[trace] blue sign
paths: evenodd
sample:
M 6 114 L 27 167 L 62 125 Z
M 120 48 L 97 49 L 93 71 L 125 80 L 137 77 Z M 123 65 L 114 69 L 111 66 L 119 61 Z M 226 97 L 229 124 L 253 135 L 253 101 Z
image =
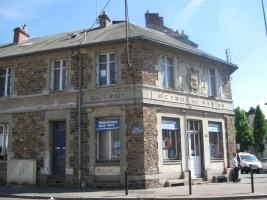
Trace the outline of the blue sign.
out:
M 133 127 L 132 129 L 132 133 L 135 134 L 140 134 L 144 132 L 143 128 L 139 127 Z
M 104 130 L 119 129 L 120 127 L 120 123 L 119 119 L 107 119 L 105 120 L 97 120 L 96 123 L 96 130 Z
M 174 119 L 162 119 L 162 129 L 171 130 L 177 130 L 178 128 L 178 121 Z
M 209 132 L 221 132 L 221 127 L 219 123 L 208 123 L 208 128 Z

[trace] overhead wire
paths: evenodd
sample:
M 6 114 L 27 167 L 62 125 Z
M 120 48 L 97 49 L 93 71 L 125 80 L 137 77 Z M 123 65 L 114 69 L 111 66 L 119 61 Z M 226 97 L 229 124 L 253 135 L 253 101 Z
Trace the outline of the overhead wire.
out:
M 264 43 L 264 38 L 262 26 L 261 27 L 262 21 L 261 16 L 261 12 L 259 11 L 250 23 L 248 27 L 246 29 L 247 31 L 236 39 L 230 46 L 231 51 L 232 55 L 231 54 L 232 61 L 233 61 L 237 64 L 239 64 L 245 60 L 248 56 L 258 48 Z
M 258 46 L 258 43 L 263 43 L 264 39 L 264 34 L 263 32 L 259 32 L 252 37 L 250 39 L 246 44 L 243 45 L 245 46 L 241 46 L 242 48 L 242 50 L 237 52 L 239 53 L 237 55 L 236 53 L 235 59 L 237 62 L 241 60 L 244 56 L 244 54 L 246 54 L 251 51 L 251 49 Z M 233 55 L 235 55 L 235 52 L 231 51 L 233 52 Z
M 239 44 L 243 42 L 246 37 L 247 39 L 247 36 L 251 34 L 251 32 L 255 29 L 252 27 L 255 27 L 259 22 L 261 20 L 260 15 L 261 15 L 260 11 L 256 14 L 255 19 L 254 17 L 252 22 L 251 20 L 251 23 L 245 28 L 249 31 L 242 32 L 244 33 L 242 35 L 238 35 L 232 44 L 231 44 L 228 46 L 232 49 L 234 47 L 239 46 Z

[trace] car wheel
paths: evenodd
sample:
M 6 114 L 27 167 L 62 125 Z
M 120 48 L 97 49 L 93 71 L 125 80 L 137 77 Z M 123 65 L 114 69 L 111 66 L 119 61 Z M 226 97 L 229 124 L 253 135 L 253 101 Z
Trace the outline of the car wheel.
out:
M 244 171 L 241 167 L 241 174 L 244 174 Z
M 262 171 L 258 169 L 257 172 L 257 174 L 260 174 L 261 172 Z

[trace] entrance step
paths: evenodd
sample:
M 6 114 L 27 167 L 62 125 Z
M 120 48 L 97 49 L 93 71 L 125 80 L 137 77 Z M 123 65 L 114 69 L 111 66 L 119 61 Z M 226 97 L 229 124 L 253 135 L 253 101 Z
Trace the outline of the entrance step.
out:
M 208 182 L 203 180 L 205 179 L 201 178 L 193 178 L 191 179 L 192 185 L 204 184 Z
M 167 180 L 165 183 L 165 187 L 179 186 L 183 186 L 188 184 L 188 180 L 184 179 L 175 179 L 173 180 Z
M 120 187 L 120 183 L 118 182 L 96 182 L 93 184 L 95 189 L 119 189 Z
M 51 175 L 47 177 L 47 186 L 56 187 L 63 187 L 64 185 L 65 179 L 63 175 Z
M 228 182 L 228 179 L 226 174 L 221 174 L 219 175 L 214 175 L 211 182 L 214 183 Z

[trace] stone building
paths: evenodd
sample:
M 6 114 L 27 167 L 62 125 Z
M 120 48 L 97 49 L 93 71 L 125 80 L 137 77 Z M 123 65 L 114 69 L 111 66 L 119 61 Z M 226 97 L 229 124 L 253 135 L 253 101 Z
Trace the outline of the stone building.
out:
M 36 173 L 36 184 L 44 186 L 48 185 L 94 187 L 113 185 L 124 187 L 125 169 L 128 173 L 129 187 L 138 188 L 160 187 L 174 179 L 188 179 L 188 170 L 191 170 L 192 177 L 201 178 L 211 181 L 213 175 L 225 173 L 229 167 L 229 158 L 235 147 L 234 123 L 230 75 L 236 70 L 237 66 L 217 58 L 198 49 L 195 43 L 158 31 L 132 24 L 126 29 L 126 22 L 117 22 L 112 24 L 105 12 L 100 17 L 100 26 L 91 30 L 87 29 L 43 37 L 30 39 L 25 26 L 14 29 L 14 39 L 12 43 L 0 46 L 0 173 L 1 184 L 11 183 L 11 172 L 21 177 L 28 168 L 24 166 L 23 161 L 34 161 L 33 169 Z M 21 162 L 18 168 L 12 168 L 12 162 Z M 128 42 L 126 46 L 126 30 L 129 32 Z

